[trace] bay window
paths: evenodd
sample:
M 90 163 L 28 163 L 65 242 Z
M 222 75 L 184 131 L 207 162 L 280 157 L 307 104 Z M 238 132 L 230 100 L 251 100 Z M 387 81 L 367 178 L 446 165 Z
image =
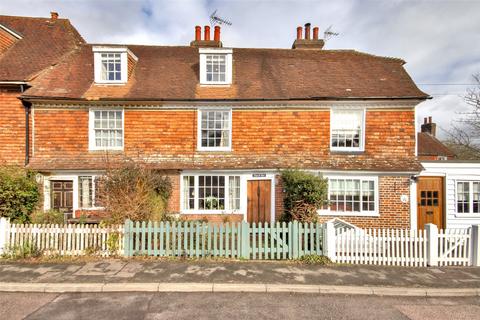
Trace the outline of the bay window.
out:
M 240 176 L 210 175 L 187 175 L 182 177 L 182 210 L 187 211 L 195 210 L 203 212 L 214 211 L 232 211 L 240 209 Z

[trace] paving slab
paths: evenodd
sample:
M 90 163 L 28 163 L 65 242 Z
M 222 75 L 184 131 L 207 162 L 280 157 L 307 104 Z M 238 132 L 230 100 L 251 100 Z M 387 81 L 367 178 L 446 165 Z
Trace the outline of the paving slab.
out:
M 158 287 L 158 291 L 161 292 L 213 292 L 213 283 L 160 283 Z
M 60 293 L 89 292 L 101 292 L 104 284 L 100 283 L 46 283 L 44 286 L 44 292 L 56 293 Z
M 213 286 L 213 292 L 267 292 L 267 285 L 263 284 L 245 284 L 241 283 L 237 284 L 229 283 L 214 283 Z
M 315 285 L 307 285 L 285 284 L 267 284 L 266 286 L 267 292 L 272 293 L 284 292 L 299 293 L 320 293 L 320 291 L 319 286 Z

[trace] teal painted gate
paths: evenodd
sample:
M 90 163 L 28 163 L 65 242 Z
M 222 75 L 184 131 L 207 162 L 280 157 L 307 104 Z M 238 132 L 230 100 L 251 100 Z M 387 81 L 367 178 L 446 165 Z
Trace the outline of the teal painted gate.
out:
M 268 224 L 250 224 L 246 222 L 217 224 L 193 221 L 175 222 L 134 222 L 127 220 L 125 223 L 124 252 L 126 256 L 188 257 L 212 257 L 258 259 L 293 259 L 309 254 L 321 255 L 323 251 L 324 226 L 320 224 L 307 224 L 296 222 Z

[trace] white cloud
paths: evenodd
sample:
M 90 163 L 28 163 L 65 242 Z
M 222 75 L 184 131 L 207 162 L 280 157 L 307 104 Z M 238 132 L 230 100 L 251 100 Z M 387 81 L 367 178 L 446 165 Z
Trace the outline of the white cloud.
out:
M 187 45 L 194 37 L 194 26 L 207 24 L 209 15 L 214 9 L 233 22 L 233 26 L 222 28 L 222 40 L 226 46 L 249 47 L 290 47 L 294 39 L 296 26 L 309 22 L 323 30 L 330 25 L 341 34 L 327 42 L 326 49 L 350 48 L 375 54 L 399 57 L 407 61 L 406 68 L 417 83 L 471 83 L 471 74 L 480 72 L 480 20 L 478 14 L 480 10 L 480 1 L 400 1 L 347 0 L 331 1 L 247 0 L 243 1 L 187 0 L 164 1 L 160 0 L 65 0 L 61 1 L 43 0 L 18 0 L 0 2 L 1 14 L 16 15 L 49 16 L 49 11 L 58 11 L 61 17 L 68 17 L 88 42 L 170 45 Z M 466 106 L 458 96 L 464 94 L 466 86 L 420 86 L 423 90 L 434 95 L 434 99 L 423 103 L 418 110 L 419 117 L 431 115 L 443 127 L 447 128 L 455 113 Z

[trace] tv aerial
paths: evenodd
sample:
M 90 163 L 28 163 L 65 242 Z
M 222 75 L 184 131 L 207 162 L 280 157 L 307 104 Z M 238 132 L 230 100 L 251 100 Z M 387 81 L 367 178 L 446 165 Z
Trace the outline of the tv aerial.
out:
M 217 15 L 217 9 L 215 9 L 213 13 L 210 16 L 210 22 L 211 26 L 218 25 L 226 25 L 231 26 L 232 24 L 232 22 Z
M 324 40 L 325 42 L 332 38 L 332 37 L 340 35 L 338 34 L 340 33 L 332 31 L 332 25 L 330 25 L 324 32 Z

